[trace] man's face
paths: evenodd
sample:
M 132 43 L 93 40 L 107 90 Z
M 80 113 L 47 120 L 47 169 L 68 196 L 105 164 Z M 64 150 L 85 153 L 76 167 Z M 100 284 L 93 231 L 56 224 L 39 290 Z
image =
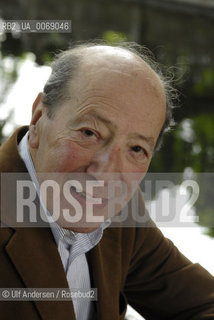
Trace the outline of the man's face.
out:
M 95 188 L 96 198 L 100 196 L 105 204 L 101 206 L 94 204 L 94 211 L 96 207 L 103 212 L 104 208 L 111 201 L 106 191 L 110 180 L 118 180 L 128 187 L 126 202 L 130 199 L 133 192 L 133 179 L 139 183 L 147 172 L 154 148 L 165 118 L 165 99 L 162 87 L 155 75 L 147 70 L 140 70 L 139 66 L 125 66 L 121 64 L 112 69 L 105 67 L 98 69 L 90 66 L 80 71 L 70 85 L 70 92 L 71 99 L 64 102 L 58 108 L 53 118 L 47 116 L 46 108 L 40 103 L 36 106 L 34 112 L 39 114 L 32 122 L 29 135 L 30 150 L 37 173 L 59 173 L 57 180 L 62 190 L 66 174 L 68 180 L 68 173 L 72 173 L 74 178 L 78 176 L 80 181 L 87 180 L 104 180 L 104 189 Z M 77 199 L 84 208 L 83 213 L 83 219 L 78 223 L 66 225 L 64 221 L 59 222 L 63 226 L 81 232 L 88 232 L 97 228 L 101 223 L 96 223 L 89 227 L 85 220 L 86 194 L 88 194 L 84 182 L 83 191 L 71 187 L 71 195 Z M 115 210 L 111 215 L 117 214 L 120 208 L 116 206 Z M 105 219 L 109 216 L 105 212 Z

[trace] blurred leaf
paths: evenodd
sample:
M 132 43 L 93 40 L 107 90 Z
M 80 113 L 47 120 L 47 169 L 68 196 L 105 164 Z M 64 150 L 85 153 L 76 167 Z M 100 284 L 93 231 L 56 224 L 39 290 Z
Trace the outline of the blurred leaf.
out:
M 128 38 L 126 34 L 121 32 L 117 32 L 112 30 L 108 30 L 103 33 L 103 37 L 102 38 L 109 44 L 116 44 L 121 42 L 125 42 L 128 41 Z

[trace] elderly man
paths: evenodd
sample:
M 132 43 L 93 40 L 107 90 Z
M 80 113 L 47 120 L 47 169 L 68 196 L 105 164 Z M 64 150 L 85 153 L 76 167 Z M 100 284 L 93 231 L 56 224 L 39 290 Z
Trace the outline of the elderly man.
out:
M 28 173 L 37 191 L 38 201 L 35 208 L 42 207 L 47 220 L 56 210 L 56 205 L 60 202 L 59 216 L 45 228 L 40 225 L 36 227 L 33 222 L 24 228 L 8 223 L 18 216 L 20 207 L 9 209 L 2 208 L 2 227 L 0 231 L 1 246 L 0 283 L 2 288 L 59 288 L 84 289 L 97 288 L 97 298 L 95 302 L 88 299 L 80 299 L 48 301 L 44 299 L 38 300 L 8 302 L 3 299 L 0 303 L 1 319 L 74 319 L 80 320 L 89 319 L 107 320 L 112 319 L 124 319 L 127 303 L 131 305 L 143 316 L 147 319 L 214 319 L 214 278 L 200 266 L 193 264 L 179 252 L 169 240 L 165 239 L 161 233 L 148 218 L 144 228 L 132 226 L 128 227 L 112 227 L 110 220 L 120 216 L 120 212 L 129 205 L 135 193 L 139 194 L 137 187 L 147 171 L 153 154 L 170 119 L 169 91 L 161 75 L 138 53 L 126 48 L 92 44 L 74 48 L 60 54 L 54 63 L 52 73 L 44 88 L 44 92 L 38 95 L 33 105 L 31 125 L 17 130 L 1 148 L 0 168 L 2 173 Z M 108 188 L 110 180 L 115 180 L 125 187 L 125 203 L 111 206 L 118 192 L 116 188 Z M 39 188 L 51 179 L 55 181 L 60 194 L 47 195 L 47 200 Z M 138 197 L 137 209 L 142 216 L 146 215 L 142 198 Z M 87 191 L 87 182 L 102 182 L 100 191 L 96 183 Z M 6 190 L 6 180 L 2 181 L 2 190 Z M 73 206 L 67 207 L 68 199 L 72 200 Z M 63 197 L 62 190 L 71 192 Z M 90 192 L 98 189 L 94 198 Z M 109 195 L 113 189 L 115 193 Z

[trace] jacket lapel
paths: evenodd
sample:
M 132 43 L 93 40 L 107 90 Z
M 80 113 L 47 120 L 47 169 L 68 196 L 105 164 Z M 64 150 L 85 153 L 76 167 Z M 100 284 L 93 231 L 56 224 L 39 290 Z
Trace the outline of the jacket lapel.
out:
M 6 251 L 27 288 L 68 288 L 68 285 L 65 274 L 57 248 L 50 229 L 44 228 L 21 228 L 16 230 L 10 241 L 6 247 Z M 75 319 L 72 302 L 64 301 L 56 301 L 52 302 L 43 300 L 44 301 L 33 301 L 42 318 L 46 320 L 52 320 L 53 318 L 60 319 Z
M 49 228 L 44 228 L 14 228 L 14 233 L 6 247 L 6 251 L 16 269 L 24 284 L 28 288 L 69 288 L 63 267 L 52 232 Z M 15 173 L 27 171 L 23 161 L 21 159 L 18 152 L 17 143 L 27 131 L 29 127 L 24 127 L 14 133 L 1 148 L 0 167 L 0 172 L 13 172 Z M 42 319 L 46 320 L 59 319 L 75 319 L 74 311 L 72 302 L 66 301 L 35 301 L 33 302 L 40 314 Z M 11 212 L 7 212 L 8 215 L 13 213 Z
M 27 172 L 26 166 L 20 157 L 19 154 L 17 142 L 19 142 L 28 130 L 28 126 L 25 126 L 20 129 L 16 130 L 12 136 L 1 146 L 0 151 L 0 172 L 12 172 L 16 173 L 21 172 Z

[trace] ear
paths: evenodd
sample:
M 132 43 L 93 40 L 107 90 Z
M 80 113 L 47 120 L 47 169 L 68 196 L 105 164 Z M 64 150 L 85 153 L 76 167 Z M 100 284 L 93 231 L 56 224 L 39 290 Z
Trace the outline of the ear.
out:
M 36 124 L 36 123 L 41 116 L 42 114 L 42 105 L 41 100 L 42 92 L 40 92 L 37 96 L 33 104 L 32 109 L 32 114 L 30 126 L 32 124 Z
M 39 144 L 38 120 L 40 119 L 44 111 L 44 108 L 42 103 L 41 100 L 42 93 L 40 92 L 37 96 L 33 104 L 32 109 L 32 116 L 29 128 L 29 144 L 31 148 L 38 148 Z

